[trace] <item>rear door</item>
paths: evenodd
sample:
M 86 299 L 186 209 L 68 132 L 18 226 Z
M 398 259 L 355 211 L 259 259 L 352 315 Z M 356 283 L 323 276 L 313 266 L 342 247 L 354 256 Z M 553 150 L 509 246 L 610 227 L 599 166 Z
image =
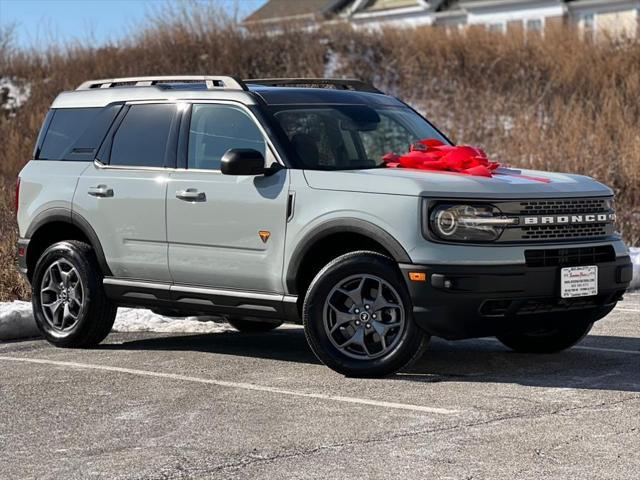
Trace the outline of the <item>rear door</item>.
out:
M 250 148 L 260 151 L 265 157 L 267 166 L 276 161 L 275 153 L 262 129 L 250 111 L 240 104 L 202 103 L 192 105 L 189 127 L 181 129 L 186 149 L 186 168 L 177 170 L 171 174 L 167 197 L 167 231 L 169 247 L 169 266 L 174 282 L 179 285 L 198 285 L 218 288 L 283 293 L 282 273 L 289 179 L 288 170 L 283 169 L 270 176 L 229 176 L 220 173 L 220 159 L 226 151 L 232 148 Z
M 126 105 L 111 130 L 98 155 L 100 159 L 88 168 L 79 180 L 74 198 L 74 211 L 90 223 L 100 240 L 106 259 L 115 277 L 170 283 L 167 255 L 166 218 L 166 192 L 169 170 L 175 166 L 175 155 L 178 117 L 176 105 L 172 103 L 142 103 Z

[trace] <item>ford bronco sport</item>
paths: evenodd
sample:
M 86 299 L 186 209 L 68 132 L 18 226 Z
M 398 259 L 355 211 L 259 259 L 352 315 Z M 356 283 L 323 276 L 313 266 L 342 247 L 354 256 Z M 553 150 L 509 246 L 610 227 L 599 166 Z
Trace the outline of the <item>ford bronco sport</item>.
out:
M 451 146 L 446 136 L 406 104 L 358 80 L 310 79 L 240 80 L 229 76 L 123 78 L 89 81 L 55 99 L 40 131 L 32 158 L 19 175 L 16 197 L 20 237 L 18 245 L 19 266 L 32 284 L 34 317 L 45 338 L 60 347 L 92 347 L 110 333 L 118 306 L 145 307 L 167 315 L 222 314 L 240 331 L 268 331 L 286 321 L 303 323 L 309 344 L 322 363 L 349 376 L 382 376 L 396 371 L 420 356 L 431 335 L 451 339 L 492 336 L 518 352 L 556 352 L 574 345 L 620 301 L 633 275 L 628 250 L 614 230 L 613 191 L 586 176 L 499 168 L 488 177 L 449 172 L 386 167 L 381 158 L 425 138 Z

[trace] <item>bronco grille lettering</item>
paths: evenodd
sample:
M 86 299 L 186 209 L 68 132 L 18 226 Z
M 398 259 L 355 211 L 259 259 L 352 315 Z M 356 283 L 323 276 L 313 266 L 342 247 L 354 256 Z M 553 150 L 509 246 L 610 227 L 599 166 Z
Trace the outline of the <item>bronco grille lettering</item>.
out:
M 572 224 L 606 223 L 613 223 L 615 220 L 615 213 L 604 213 L 581 215 L 547 215 L 525 216 L 522 223 L 525 225 L 549 225 Z

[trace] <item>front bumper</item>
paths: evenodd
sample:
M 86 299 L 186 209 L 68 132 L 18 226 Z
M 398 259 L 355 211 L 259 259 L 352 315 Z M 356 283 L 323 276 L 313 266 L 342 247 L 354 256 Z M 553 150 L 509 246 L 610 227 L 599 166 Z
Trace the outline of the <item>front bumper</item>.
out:
M 400 268 L 406 281 L 413 304 L 414 319 L 427 333 L 449 339 L 457 339 L 496 335 L 502 331 L 513 329 L 518 322 L 526 322 L 534 314 L 575 310 L 600 309 L 604 313 L 620 299 L 631 281 L 632 265 L 629 256 L 623 256 L 607 262 L 598 263 L 598 296 L 567 299 L 560 298 L 560 268 L 571 265 L 530 267 L 525 264 L 509 265 L 486 265 L 460 266 L 401 264 Z M 409 272 L 425 273 L 425 281 L 413 281 L 409 279 Z

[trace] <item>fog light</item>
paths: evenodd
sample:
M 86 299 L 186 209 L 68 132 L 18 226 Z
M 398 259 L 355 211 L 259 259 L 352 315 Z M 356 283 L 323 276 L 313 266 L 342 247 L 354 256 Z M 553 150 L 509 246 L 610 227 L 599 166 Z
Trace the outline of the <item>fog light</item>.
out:
M 431 274 L 431 285 L 436 288 L 450 289 L 453 288 L 453 281 L 441 274 Z

